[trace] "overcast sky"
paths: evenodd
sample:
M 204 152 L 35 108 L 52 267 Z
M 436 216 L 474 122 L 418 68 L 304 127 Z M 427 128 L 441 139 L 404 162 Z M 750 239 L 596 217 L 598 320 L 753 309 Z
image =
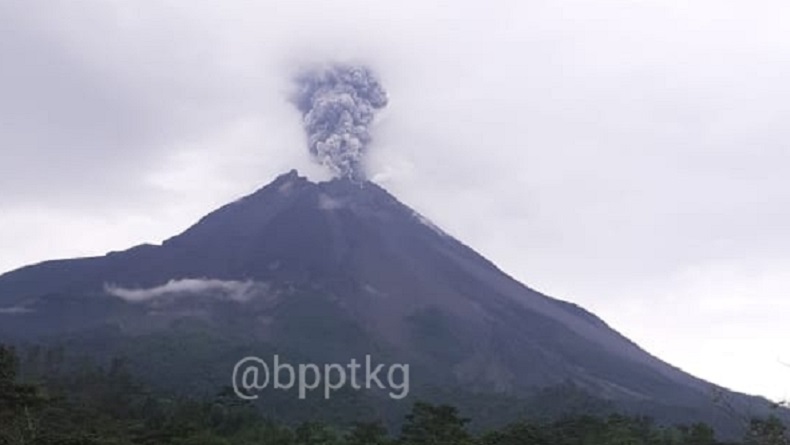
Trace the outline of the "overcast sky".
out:
M 3 0 L 0 11 L 0 272 L 47 259 L 101 254 L 174 235 L 217 206 L 251 192 L 293 167 L 317 180 L 326 174 L 310 162 L 298 112 L 286 101 L 291 75 L 303 65 L 323 61 L 364 62 L 375 69 L 391 97 L 376 126 L 367 169 L 377 182 L 534 289 L 587 307 L 652 353 L 700 377 L 734 389 L 776 398 L 790 397 L 790 356 L 790 53 L 790 4 L 784 1 L 671 0 L 613 1 L 340 1 L 177 2 Z

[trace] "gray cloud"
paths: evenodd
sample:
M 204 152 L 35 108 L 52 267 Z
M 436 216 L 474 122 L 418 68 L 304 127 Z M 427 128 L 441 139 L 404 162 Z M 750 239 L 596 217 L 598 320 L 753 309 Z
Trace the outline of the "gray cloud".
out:
M 31 309 L 19 306 L 0 308 L 0 315 L 11 315 L 24 314 L 32 312 Z
M 386 106 L 388 99 L 386 93 L 370 69 L 366 67 L 340 64 L 332 64 L 303 71 L 296 76 L 297 91 L 292 95 L 292 100 L 303 116 L 303 123 L 308 139 L 308 145 L 311 153 L 318 163 L 329 168 L 334 176 L 345 177 L 356 179 L 365 179 L 362 162 L 371 140 L 370 127 L 378 110 Z
M 133 303 L 140 303 L 165 297 L 172 298 L 182 298 L 201 295 L 213 297 L 219 299 L 240 302 L 246 302 L 256 296 L 268 291 L 268 286 L 262 283 L 250 281 L 240 281 L 197 278 L 171 280 L 160 286 L 141 289 L 129 289 L 110 284 L 105 285 L 105 292 L 111 295 Z

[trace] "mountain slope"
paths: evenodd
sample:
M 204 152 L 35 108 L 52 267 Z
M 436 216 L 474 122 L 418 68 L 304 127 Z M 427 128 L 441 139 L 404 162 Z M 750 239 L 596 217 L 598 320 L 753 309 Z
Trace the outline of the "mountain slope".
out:
M 110 329 L 116 335 L 131 337 L 169 332 L 186 321 L 198 322 L 207 330 L 245 341 L 248 349 L 267 345 L 289 355 L 316 361 L 340 362 L 374 352 L 414 365 L 414 385 L 458 386 L 475 392 L 516 395 L 569 382 L 599 397 L 632 406 L 657 405 L 712 411 L 710 384 L 685 373 L 652 356 L 579 306 L 544 296 L 509 277 L 489 261 L 439 229 L 373 183 L 338 180 L 315 184 L 292 171 L 252 194 L 211 213 L 183 233 L 158 246 L 145 245 L 101 257 L 47 262 L 0 275 L 0 334 L 12 338 L 56 337 L 96 329 Z M 740 396 L 732 395 L 741 403 L 753 403 Z

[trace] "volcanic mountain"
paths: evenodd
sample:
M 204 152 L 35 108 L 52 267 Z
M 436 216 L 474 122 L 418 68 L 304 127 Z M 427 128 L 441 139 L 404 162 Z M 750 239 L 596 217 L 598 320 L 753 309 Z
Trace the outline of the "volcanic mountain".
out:
M 347 363 L 349 358 L 372 354 L 413 365 L 412 385 L 416 388 L 445 388 L 448 392 L 467 391 L 474 400 L 501 396 L 512 402 L 544 388 L 568 386 L 613 404 L 683 421 L 702 419 L 717 422 L 711 391 L 714 387 L 654 357 L 579 306 L 543 295 L 524 285 L 402 203 L 374 183 L 338 179 L 317 184 L 291 171 L 254 193 L 209 214 L 185 232 L 157 245 L 144 245 L 98 257 L 45 262 L 0 275 L 0 337 L 20 341 L 67 341 L 88 351 L 120 351 L 145 364 L 141 369 L 155 367 L 158 381 L 226 383 L 233 361 L 251 353 L 279 352 L 296 360 Z M 765 401 L 720 390 L 737 406 L 765 407 Z M 172 341 L 162 350 L 163 339 Z

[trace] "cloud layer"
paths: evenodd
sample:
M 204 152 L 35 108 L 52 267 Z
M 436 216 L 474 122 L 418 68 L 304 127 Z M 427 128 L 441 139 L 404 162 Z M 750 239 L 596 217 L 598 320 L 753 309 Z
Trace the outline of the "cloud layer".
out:
M 139 303 L 164 298 L 183 298 L 193 296 L 207 296 L 222 300 L 227 300 L 239 302 L 245 302 L 262 293 L 267 291 L 268 287 L 262 283 L 250 281 L 242 281 L 191 278 L 187 279 L 170 280 L 165 284 L 151 288 L 137 289 L 129 289 L 109 284 L 105 285 L 105 292 L 111 295 L 133 303 Z

